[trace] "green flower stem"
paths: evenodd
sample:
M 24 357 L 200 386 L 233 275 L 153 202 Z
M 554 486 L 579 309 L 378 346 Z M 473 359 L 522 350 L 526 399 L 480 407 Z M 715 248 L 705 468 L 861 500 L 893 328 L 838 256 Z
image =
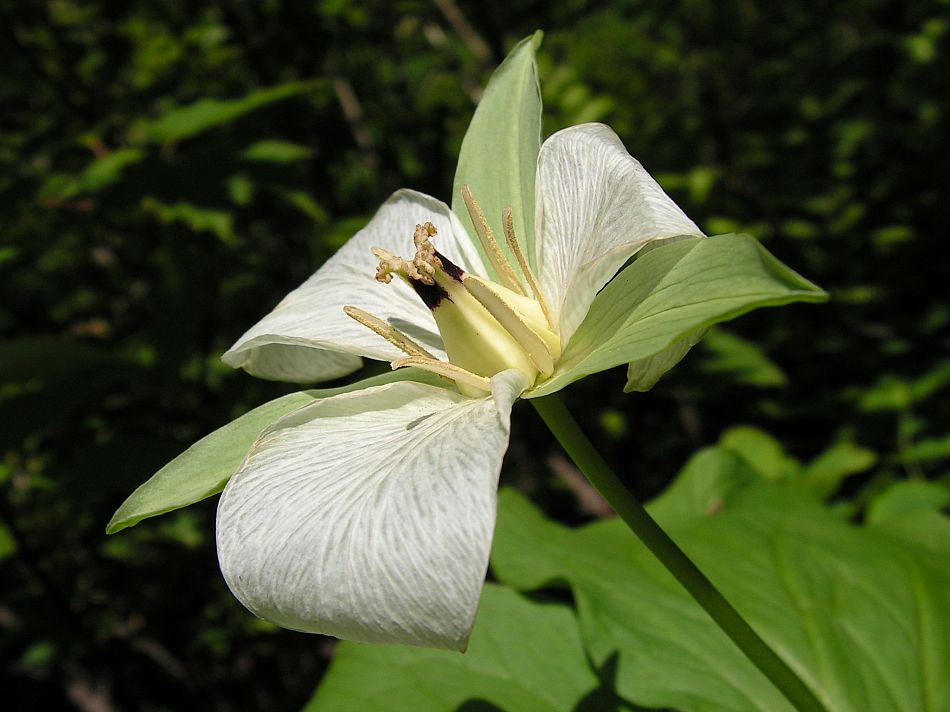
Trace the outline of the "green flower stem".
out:
M 629 527 L 749 659 L 783 694 L 795 708 L 802 712 L 826 712 L 825 708 L 813 693 L 781 658 L 768 646 L 693 562 L 675 543 L 631 494 L 585 435 L 558 395 L 551 395 L 530 401 L 573 461 Z

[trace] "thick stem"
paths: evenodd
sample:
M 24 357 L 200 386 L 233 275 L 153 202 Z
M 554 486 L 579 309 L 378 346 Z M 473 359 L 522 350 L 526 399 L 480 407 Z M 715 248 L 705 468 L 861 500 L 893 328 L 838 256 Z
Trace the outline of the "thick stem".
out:
M 826 712 L 825 707 L 795 673 L 762 639 L 630 493 L 582 431 L 559 397 L 552 395 L 530 401 L 570 457 L 629 527 L 749 659 L 783 694 L 795 708 L 802 712 Z

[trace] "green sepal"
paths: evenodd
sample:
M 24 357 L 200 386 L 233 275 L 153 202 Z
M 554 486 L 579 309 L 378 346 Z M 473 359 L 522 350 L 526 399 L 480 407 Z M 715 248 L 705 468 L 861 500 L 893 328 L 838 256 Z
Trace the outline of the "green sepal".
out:
M 511 264 L 516 264 L 505 243 L 502 225 L 502 212 L 505 207 L 511 206 L 514 229 L 530 266 L 536 269 L 534 238 L 535 184 L 537 161 L 540 148 L 542 103 L 535 55 L 544 35 L 539 31 L 519 42 L 493 74 L 478 105 L 462 143 L 453 186 L 452 209 L 473 238 L 476 232 L 460 194 L 462 185 L 468 185 L 481 206 L 491 228 Z M 474 241 L 493 280 L 499 281 L 478 241 Z
M 315 400 L 395 382 L 409 380 L 437 385 L 448 385 L 445 381 L 417 369 L 407 368 L 379 375 L 339 388 L 307 390 L 286 395 L 257 407 L 201 439 L 171 461 L 135 490 L 116 511 L 106 528 L 106 534 L 113 534 L 146 519 L 188 506 L 221 492 L 234 472 L 239 468 L 246 454 L 262 432 L 277 420 Z
M 524 396 L 530 398 L 551 394 L 584 377 L 623 364 L 658 357 L 642 380 L 644 384 L 659 378 L 663 367 L 671 367 L 685 352 L 682 347 L 696 334 L 716 323 L 732 319 L 756 308 L 782 305 L 794 302 L 822 302 L 828 298 L 825 292 L 780 262 L 754 239 L 745 235 L 730 234 L 707 238 L 691 237 L 668 242 L 644 253 L 612 280 L 595 298 L 585 319 L 570 340 L 552 377 Z

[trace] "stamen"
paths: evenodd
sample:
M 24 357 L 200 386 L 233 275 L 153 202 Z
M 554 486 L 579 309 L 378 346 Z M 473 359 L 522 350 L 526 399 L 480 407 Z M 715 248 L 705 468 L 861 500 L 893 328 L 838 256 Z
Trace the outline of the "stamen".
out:
M 503 209 L 503 225 L 507 243 L 510 249 L 515 256 L 533 294 L 540 306 L 550 328 L 556 331 L 556 327 L 545 299 L 538 283 L 521 250 L 515 235 L 511 207 Z
M 496 272 L 508 285 L 512 290 L 521 295 L 525 295 L 525 292 L 499 246 L 480 206 L 469 189 L 468 185 L 463 185 L 460 191 L 479 239 L 483 248 Z
M 455 381 L 463 393 L 467 395 L 480 396 L 491 392 L 491 383 L 490 379 L 478 375 L 454 365 L 431 358 L 409 356 L 392 362 L 391 366 L 393 370 L 406 366 L 413 366 L 449 379 Z
M 552 375 L 554 368 L 554 355 L 551 348 L 539 334 L 533 330 L 517 312 L 485 281 L 473 275 L 466 275 L 463 284 L 468 292 L 482 305 L 515 340 L 538 370 L 546 377 Z
M 381 319 L 367 312 L 352 306 L 344 306 L 343 310 L 350 317 L 359 323 L 368 328 L 411 357 L 419 357 L 432 359 L 436 358 L 416 342 Z

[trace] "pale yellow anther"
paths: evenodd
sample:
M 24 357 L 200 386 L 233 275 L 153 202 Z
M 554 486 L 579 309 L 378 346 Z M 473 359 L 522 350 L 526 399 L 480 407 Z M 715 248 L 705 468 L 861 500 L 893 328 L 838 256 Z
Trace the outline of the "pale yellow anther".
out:
M 507 244 L 514 255 L 536 301 L 540 306 L 550 329 L 555 330 L 555 323 L 552 318 L 551 313 L 536 278 L 530 268 L 521 250 L 514 231 L 512 210 L 510 206 L 503 209 L 503 226 Z
M 529 324 L 525 314 L 521 313 L 509 299 L 501 292 L 503 288 L 473 275 L 466 275 L 463 282 L 465 288 L 498 322 L 515 340 L 541 374 L 548 378 L 553 372 L 555 358 L 560 355 L 559 343 L 555 334 L 544 328 L 537 330 Z M 530 303 L 529 299 L 520 295 L 512 297 Z
M 390 364 L 393 370 L 403 367 L 412 366 L 438 375 L 451 380 L 455 382 L 462 393 L 473 397 L 483 396 L 491 392 L 491 383 L 490 379 L 473 373 L 452 364 L 443 362 L 436 359 L 411 356 L 394 361 Z
M 499 246 L 480 206 L 467 185 L 463 185 L 460 190 L 461 195 L 468 211 L 477 235 L 484 251 L 496 272 L 509 288 L 519 294 L 524 295 L 525 293 L 518 279 Z
M 410 356 L 434 359 L 436 358 L 419 344 L 381 319 L 370 313 L 352 306 L 345 306 L 343 310 L 347 315 L 385 339 L 394 346 Z

